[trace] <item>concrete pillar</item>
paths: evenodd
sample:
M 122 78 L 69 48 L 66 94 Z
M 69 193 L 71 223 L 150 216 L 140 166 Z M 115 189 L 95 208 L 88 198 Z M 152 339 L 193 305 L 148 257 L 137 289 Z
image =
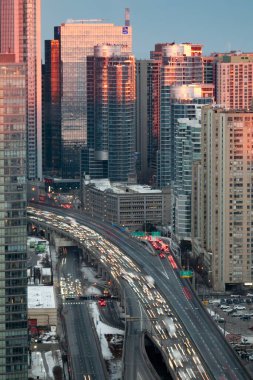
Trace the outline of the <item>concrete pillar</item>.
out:
M 101 272 L 102 276 L 102 280 L 106 281 L 107 277 L 107 273 L 104 269 L 103 267 L 102 269 L 102 274 Z
M 98 265 L 98 271 L 97 269 L 98 275 L 99 276 L 101 276 L 102 278 L 103 270 L 102 266 Z

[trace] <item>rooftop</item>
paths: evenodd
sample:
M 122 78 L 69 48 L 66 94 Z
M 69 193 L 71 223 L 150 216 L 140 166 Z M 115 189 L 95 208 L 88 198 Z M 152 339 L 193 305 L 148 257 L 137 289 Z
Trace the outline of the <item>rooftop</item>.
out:
M 131 184 L 123 183 L 112 183 L 107 179 L 95 179 L 93 180 L 85 180 L 85 185 L 90 184 L 97 188 L 98 190 L 103 191 L 109 190 L 110 191 L 117 194 L 125 194 L 126 192 L 131 193 L 139 193 L 143 194 L 147 193 L 152 194 L 160 194 L 162 190 L 156 189 L 152 189 L 150 186 L 146 185 Z
M 39 308 L 37 309 L 50 308 L 54 308 L 56 307 L 54 290 L 53 286 L 28 286 L 28 309 L 32 309 Z

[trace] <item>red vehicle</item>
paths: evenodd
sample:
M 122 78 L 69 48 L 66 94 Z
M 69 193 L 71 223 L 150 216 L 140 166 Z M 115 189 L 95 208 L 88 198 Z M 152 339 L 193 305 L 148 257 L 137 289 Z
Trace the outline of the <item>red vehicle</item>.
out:
M 165 254 L 164 253 L 160 253 L 159 256 L 162 260 L 163 259 L 165 258 Z
M 106 301 L 103 299 L 99 299 L 98 304 L 100 305 L 98 306 L 105 307 L 106 305 Z
M 178 267 L 172 255 L 169 255 L 168 258 L 173 269 L 178 269 Z

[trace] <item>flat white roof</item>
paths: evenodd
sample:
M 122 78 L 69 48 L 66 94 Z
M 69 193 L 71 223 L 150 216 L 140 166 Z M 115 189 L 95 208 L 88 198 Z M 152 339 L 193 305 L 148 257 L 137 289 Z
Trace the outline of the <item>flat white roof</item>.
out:
M 46 276 L 50 276 L 51 274 L 51 268 L 47 268 L 43 267 L 41 269 L 41 274 Z
M 41 308 L 41 309 L 46 308 L 55 308 L 56 306 L 54 290 L 53 286 L 28 286 L 28 309 Z
M 161 190 L 157 189 L 152 189 L 150 186 L 146 185 L 132 185 L 124 183 L 112 183 L 107 179 L 98 179 L 94 180 L 85 180 L 85 184 L 94 184 L 94 185 L 98 190 L 103 191 L 110 190 L 114 193 L 119 194 L 125 194 L 127 193 L 126 189 L 128 189 L 130 193 L 139 193 L 146 194 L 144 193 L 155 194 L 161 194 Z

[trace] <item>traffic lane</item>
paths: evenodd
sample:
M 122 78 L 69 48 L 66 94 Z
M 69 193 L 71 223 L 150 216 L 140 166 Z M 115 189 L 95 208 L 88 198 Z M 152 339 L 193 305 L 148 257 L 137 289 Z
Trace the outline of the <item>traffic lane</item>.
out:
M 100 308 L 100 312 L 101 320 L 105 323 L 114 327 L 124 330 L 125 326 L 120 317 L 120 311 L 117 304 L 117 301 L 109 299 L 106 299 L 106 306 Z
M 91 374 L 94 380 L 107 379 L 105 372 L 104 365 L 100 350 L 98 348 L 96 341 L 97 337 L 95 336 L 96 332 L 90 318 L 87 306 L 84 304 L 69 305 L 65 304 L 63 310 L 65 318 L 68 341 L 68 345 L 70 350 L 71 362 L 75 380 L 83 380 L 83 374 Z
M 93 375 L 95 380 L 106 379 L 108 378 L 108 376 L 105 365 L 101 350 L 100 344 L 95 327 L 91 318 L 89 314 L 88 305 L 86 304 L 84 306 L 80 304 L 75 306 L 77 306 L 77 313 L 79 314 L 80 322 L 78 330 L 80 335 L 80 326 L 85 326 L 86 328 L 82 329 L 80 342 L 81 341 L 83 349 L 83 352 L 88 359 L 92 367 L 94 375 Z M 86 345 L 83 344 L 83 338 L 87 339 L 86 340 Z M 88 330 L 87 327 L 88 324 L 90 327 Z
M 189 285 L 185 283 L 182 284 L 178 283 L 175 288 L 175 283 L 169 288 L 173 289 L 173 295 L 178 294 L 177 299 L 183 300 L 185 297 L 185 301 L 181 303 L 181 310 L 179 317 L 187 329 L 194 329 L 195 332 L 191 331 L 191 336 L 195 339 L 195 343 L 205 359 L 209 358 L 207 365 L 214 371 L 217 364 L 218 364 L 220 374 L 228 374 L 230 378 L 246 379 L 248 378 L 246 372 L 242 374 L 239 368 L 241 364 L 229 345 L 224 339 L 217 327 L 206 313 L 199 303 L 196 296 L 193 292 L 192 296 L 189 300 L 184 293 L 184 297 L 179 297 L 183 287 Z M 199 331 L 201 328 L 201 342 L 199 338 Z M 174 277 L 179 281 L 175 272 L 174 273 Z M 182 289 L 179 293 L 177 289 Z M 172 275 L 173 272 L 171 270 L 171 279 Z M 177 308 L 175 312 L 179 312 Z
M 135 294 L 132 289 L 130 285 L 126 282 L 124 289 L 125 297 L 127 298 L 125 306 L 126 306 L 126 320 L 125 318 L 126 326 L 126 334 L 124 348 L 124 365 L 123 380 L 134 380 L 138 379 L 153 380 L 152 375 L 148 369 L 146 361 L 144 357 L 141 352 L 144 348 L 142 345 L 142 331 L 146 330 L 147 326 L 148 318 L 145 313 L 140 302 L 136 299 Z
M 82 374 L 94 374 L 94 366 L 90 359 L 86 354 L 84 347 L 88 347 L 87 337 L 84 330 L 80 324 L 80 318 L 77 312 L 76 307 L 67 305 L 65 305 L 63 309 L 65 316 L 66 327 L 68 340 L 68 345 L 70 350 L 71 364 L 72 372 L 74 379 L 81 380 L 83 379 Z M 77 326 L 80 326 L 77 335 Z
M 188 298 L 184 293 L 186 300 L 188 313 L 191 314 L 191 320 L 196 322 L 193 324 L 198 324 L 201 328 L 202 333 L 203 337 L 207 342 L 211 343 L 212 351 L 215 349 L 217 358 L 222 357 L 224 358 L 221 364 L 225 369 L 228 364 L 233 370 L 238 370 L 237 366 L 240 365 L 236 356 L 231 352 L 231 348 L 223 338 L 220 332 L 217 327 L 214 323 L 212 319 L 208 316 L 205 310 L 200 303 L 196 295 L 192 290 L 187 280 L 179 279 L 176 272 L 174 272 L 175 276 L 178 282 L 178 286 L 180 289 L 180 284 L 183 289 L 188 288 Z M 226 358 L 225 352 L 227 351 L 228 356 Z
M 65 276 L 67 276 L 68 273 L 72 275 L 76 280 L 76 278 L 80 279 L 81 277 L 81 275 L 79 261 L 77 254 L 74 253 L 70 251 L 69 253 L 68 251 L 66 258 L 65 263 L 62 264 L 62 271 Z
M 220 375 L 223 374 L 222 366 L 220 364 L 216 359 L 209 347 L 208 342 L 206 342 L 199 330 L 199 324 L 196 324 L 195 318 L 195 314 L 190 310 L 188 308 L 187 302 L 182 299 L 182 294 L 181 290 L 176 288 L 177 287 L 172 286 L 171 282 L 168 284 L 164 279 L 163 287 L 161 287 L 161 291 L 169 297 L 171 306 L 183 326 L 186 332 L 191 338 L 197 348 L 197 350 L 201 355 L 204 362 L 208 361 L 206 367 L 211 369 L 212 374 L 216 376 L 215 378 L 219 378 Z M 155 279 L 157 274 L 153 273 Z
M 231 356 L 231 348 L 228 342 L 222 337 L 224 339 L 219 339 L 222 334 L 216 323 L 215 323 L 201 303 L 196 294 L 191 287 L 188 280 L 184 279 L 180 279 L 183 286 L 188 288 L 191 293 L 191 297 L 189 302 L 192 306 L 192 310 L 197 311 L 195 316 L 199 321 L 204 331 L 202 332 L 206 335 L 206 339 L 212 339 L 213 343 L 212 345 L 217 347 L 217 354 L 223 355 L 226 361 L 223 365 L 225 373 L 226 371 L 230 375 L 238 370 L 238 361 L 240 361 L 235 353 L 233 351 Z M 226 351 L 226 355 L 224 354 Z

